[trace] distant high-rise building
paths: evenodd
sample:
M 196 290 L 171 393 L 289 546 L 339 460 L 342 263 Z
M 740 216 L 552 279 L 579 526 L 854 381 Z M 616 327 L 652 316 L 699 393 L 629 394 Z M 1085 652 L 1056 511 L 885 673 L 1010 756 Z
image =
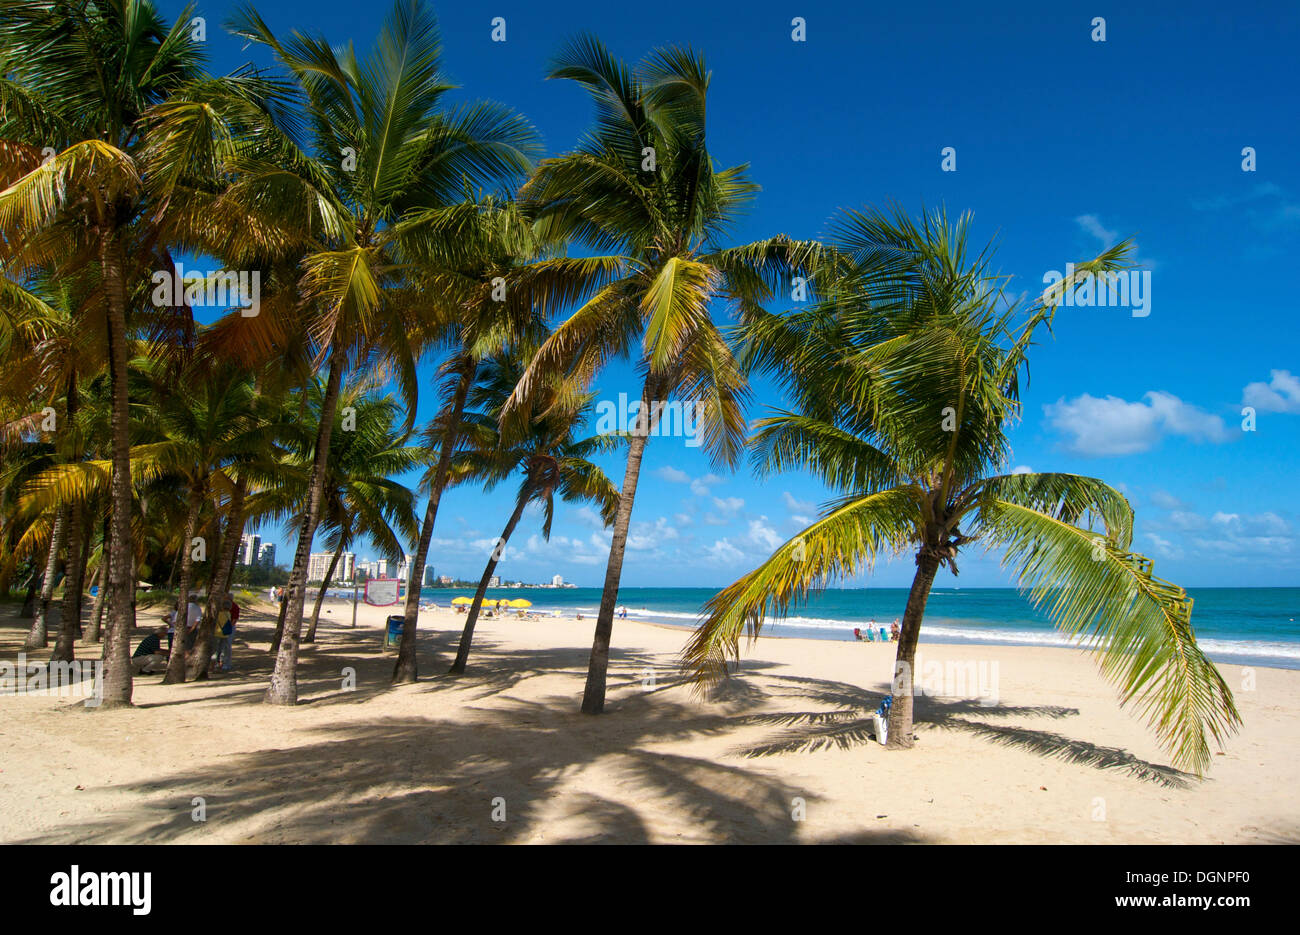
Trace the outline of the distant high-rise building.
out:
M 423 580 L 425 586 L 431 586 L 435 584 L 437 580 L 435 574 L 435 569 L 433 565 L 426 564 L 424 567 L 424 576 Z
M 439 582 L 444 585 L 451 585 L 454 579 L 449 575 L 439 575 Z
M 275 567 L 276 543 L 266 543 L 260 546 L 258 553 L 258 564 L 266 569 Z
M 489 581 L 489 587 L 497 588 L 501 586 L 501 580 L 500 576 L 492 575 Z
M 261 542 L 260 536 L 255 534 L 246 534 L 241 537 L 237 560 L 237 565 L 251 566 L 257 564 Z
M 339 567 L 336 573 L 339 580 L 348 581 L 353 581 L 356 571 L 355 554 L 351 552 L 345 552 L 341 555 Z
M 557 574 L 552 577 L 552 586 L 557 587 L 562 587 L 564 583 L 564 580 L 562 575 Z
M 307 574 L 307 580 L 311 582 L 319 582 L 324 580 L 333 556 L 332 552 L 310 553 Z
M 375 562 L 376 570 L 376 577 L 383 578 L 387 578 L 389 570 L 389 561 L 386 559 L 380 559 Z

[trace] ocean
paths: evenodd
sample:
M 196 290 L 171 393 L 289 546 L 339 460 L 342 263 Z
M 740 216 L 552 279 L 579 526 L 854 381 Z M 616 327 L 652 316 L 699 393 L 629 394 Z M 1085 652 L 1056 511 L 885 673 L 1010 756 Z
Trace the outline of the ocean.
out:
M 1195 602 L 1192 620 L 1200 645 L 1211 658 L 1230 663 L 1300 669 L 1300 588 L 1211 588 L 1187 590 Z M 930 595 L 921 640 L 940 643 L 1067 646 L 1072 644 L 1014 589 L 935 588 Z M 908 591 L 902 588 L 824 590 L 780 620 L 770 619 L 763 632 L 772 636 L 854 641 L 853 629 L 874 622 L 885 627 L 902 615 Z M 702 605 L 716 592 L 707 588 L 627 588 L 620 589 L 619 604 L 627 606 L 630 617 L 689 629 L 698 620 Z M 595 616 L 601 596 L 600 589 L 501 588 L 488 590 L 490 598 L 525 598 L 533 602 L 534 608 Z M 421 597 L 445 606 L 454 596 L 473 596 L 472 590 L 425 589 Z

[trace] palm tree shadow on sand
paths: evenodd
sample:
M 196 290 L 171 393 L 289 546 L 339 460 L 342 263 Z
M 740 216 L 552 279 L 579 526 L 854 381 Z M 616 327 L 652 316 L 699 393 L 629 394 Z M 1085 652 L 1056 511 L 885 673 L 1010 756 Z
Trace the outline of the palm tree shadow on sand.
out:
M 915 723 L 940 729 L 964 731 L 994 743 L 1103 770 L 1117 770 L 1143 781 L 1173 788 L 1187 788 L 1196 777 L 1180 770 L 1146 761 L 1121 748 L 1100 746 L 1052 731 L 990 723 L 980 718 L 1016 717 L 1062 720 L 1078 715 L 1078 709 L 1048 705 L 1031 706 L 989 705 L 974 699 L 945 699 L 918 694 L 915 700 Z M 761 757 L 835 749 L 851 749 L 876 740 L 872 716 L 890 688 L 885 684 L 872 691 L 847 683 L 789 676 L 765 675 L 782 688 L 782 695 L 820 704 L 825 709 L 751 714 L 740 719 L 748 723 L 774 725 L 785 729 L 772 740 L 738 751 L 746 757 Z M 735 678 L 722 683 L 724 691 L 736 692 Z

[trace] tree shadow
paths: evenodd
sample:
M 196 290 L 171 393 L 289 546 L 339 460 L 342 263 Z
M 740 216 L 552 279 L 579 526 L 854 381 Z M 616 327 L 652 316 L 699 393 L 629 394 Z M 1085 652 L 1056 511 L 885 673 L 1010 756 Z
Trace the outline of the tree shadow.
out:
M 123 787 L 134 804 L 105 813 L 94 823 L 42 836 L 39 841 L 200 842 L 216 823 L 234 822 L 236 831 L 226 839 L 247 843 L 488 843 L 641 843 L 662 839 L 718 843 L 793 843 L 799 840 L 799 823 L 792 818 L 792 802 L 800 797 L 812 806 L 819 797 L 770 775 L 706 758 L 645 748 L 729 729 L 727 717 L 659 699 L 636 699 L 618 719 L 594 719 L 566 711 L 570 698 L 549 696 L 533 702 L 513 701 L 509 717 L 474 717 L 456 722 L 424 717 L 386 717 L 369 724 L 329 724 L 304 729 L 313 739 L 302 746 L 234 754 L 192 769 Z M 675 816 L 670 826 L 655 833 L 638 803 L 658 799 L 660 813 Z M 583 788 L 569 788 L 568 781 L 591 766 L 599 769 Z M 922 842 L 920 835 L 892 831 L 881 839 Z M 549 828 L 564 827 L 562 838 L 548 837 Z M 201 803 L 206 821 L 196 821 L 194 811 Z
M 945 698 L 919 694 L 915 700 L 914 716 L 917 726 L 927 724 L 942 729 L 966 731 L 991 742 L 1102 770 L 1116 770 L 1143 781 L 1173 788 L 1186 788 L 1196 777 L 1171 767 L 1146 761 L 1123 749 L 1092 744 L 1056 732 L 970 719 L 976 713 L 984 719 L 1001 717 L 1063 719 L 1079 715 L 1077 708 L 1050 705 L 1024 706 L 993 704 L 977 699 Z M 740 750 L 741 755 L 752 758 L 835 749 L 850 749 L 876 740 L 873 715 L 890 689 L 885 683 L 872 690 L 848 683 L 793 676 L 765 675 L 777 688 L 778 695 L 826 705 L 832 710 L 803 710 L 754 713 L 740 719 L 746 723 L 771 725 L 785 728 L 776 738 Z

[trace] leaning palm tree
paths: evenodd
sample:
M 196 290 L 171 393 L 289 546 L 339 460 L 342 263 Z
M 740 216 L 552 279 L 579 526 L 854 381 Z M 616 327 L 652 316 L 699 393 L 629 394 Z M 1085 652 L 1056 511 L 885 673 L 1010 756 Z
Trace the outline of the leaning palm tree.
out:
M 422 572 L 442 496 L 451 479 L 451 460 L 462 443 L 461 424 L 469 391 L 476 381 L 480 360 L 504 353 L 526 355 L 547 336 L 546 318 L 559 308 L 586 297 L 617 274 L 617 263 L 606 257 L 574 258 L 555 254 L 557 245 L 542 242 L 532 220 L 511 199 L 489 195 L 449 206 L 412 211 L 397 225 L 412 274 L 407 290 L 434 307 L 421 323 L 420 342 L 445 350 L 437 372 L 443 379 L 441 408 L 424 433 L 437 459 L 425 485 L 428 492 L 425 513 L 410 569 L 402 635 L 392 679 L 396 683 L 414 681 L 418 675 L 415 640 Z
M 344 369 L 374 367 L 382 360 L 404 395 L 410 422 L 414 417 L 417 383 L 414 363 L 421 349 L 411 343 L 439 299 L 401 290 L 406 274 L 402 224 L 394 223 L 412 211 L 455 203 L 467 184 L 494 186 L 513 181 L 527 172 L 538 143 L 534 131 L 522 118 L 496 104 L 480 103 L 450 110 L 443 99 L 451 87 L 441 69 L 442 49 L 436 22 L 423 0 L 396 0 L 370 54 L 359 60 L 350 46 L 334 49 L 325 40 L 296 33 L 279 39 L 251 7 L 242 8 L 232 27 L 239 36 L 267 46 L 295 80 L 304 103 L 315 151 L 294 186 L 329 204 L 339 223 L 303 259 L 302 290 L 314 310 L 306 323 L 320 361 L 328 366 L 323 415 L 288 588 L 285 626 L 266 700 L 276 704 L 294 704 L 297 696 L 296 671 L 308 560 L 324 502 L 325 466 Z M 284 173 L 273 166 L 248 180 L 251 191 L 283 186 Z
M 403 554 L 402 543 L 418 536 L 411 490 L 394 478 L 423 466 L 427 457 L 425 447 L 407 444 L 397 425 L 402 409 L 393 395 L 377 395 L 370 383 L 346 388 L 341 396 L 342 410 L 348 417 L 332 432 L 321 524 L 326 529 L 325 544 L 333 556 L 320 586 L 304 643 L 313 643 L 325 595 L 343 552 L 359 538 L 368 539 L 383 556 L 395 561 Z M 259 495 L 256 503 L 264 518 L 289 515 L 303 503 L 312 456 L 309 448 L 296 452 L 277 486 Z M 323 388 L 317 380 L 309 386 L 309 403 L 300 427 L 300 443 L 313 439 L 323 400 Z M 269 513 L 266 508 L 278 501 L 280 509 Z
M 1191 621 L 1192 602 L 1181 588 L 1154 576 L 1150 560 L 1132 551 L 1133 511 L 1123 495 L 1099 479 L 1067 473 L 1006 473 L 1011 451 L 1007 431 L 1020 415 L 1020 381 L 1027 376 L 1027 352 L 1038 326 L 1049 325 L 1064 292 L 1089 275 L 1105 275 L 1124 266 L 1132 245 L 1117 245 L 1044 294 L 1018 326 L 1019 303 L 1005 301 L 1001 279 L 989 273 L 990 252 L 968 257 L 969 217 L 952 224 L 941 212 L 915 223 L 903 216 L 849 212 L 835 225 L 835 251 L 827 261 L 823 299 L 816 307 L 785 316 L 764 316 L 744 331 L 746 363 L 776 375 L 797 403 L 798 411 L 779 411 L 759 421 L 751 441 L 759 471 L 807 468 L 840 494 L 808 528 L 775 550 L 762 565 L 718 593 L 706 606 L 706 617 L 685 650 L 685 664 L 706 684 L 722 676 L 744 630 L 756 636 L 769 614 L 779 614 L 829 579 L 868 569 L 880 555 L 914 555 L 916 570 L 902 620 L 888 720 L 888 746 L 905 749 L 913 744 L 913 669 L 927 598 L 941 566 L 955 572 L 959 550 L 973 543 L 1000 549 L 1021 587 L 1061 630 L 1098 650 L 1101 670 L 1145 716 L 1177 765 L 1203 774 L 1211 757 L 1206 735 L 1219 742 L 1240 723 L 1231 691 L 1197 645 Z
M 502 408 L 517 384 L 523 369 L 518 358 L 506 355 L 482 363 L 480 381 L 470 399 L 477 412 L 471 430 L 473 445 L 457 456 L 453 469 L 458 481 L 481 480 L 488 491 L 507 478 L 522 472 L 513 510 L 488 559 L 469 610 L 450 674 L 461 674 L 465 670 L 477 620 L 489 582 L 528 504 L 539 503 L 543 514 L 542 537 L 549 539 L 557 493 L 568 502 L 595 502 L 607 526 L 615 520 L 620 492 L 590 457 L 613 450 L 625 437 L 615 434 L 598 434 L 582 439 L 575 435 L 591 412 L 592 394 L 581 394 L 554 401 L 536 395 L 537 411 L 533 419 L 501 425 Z
M 562 322 L 533 358 L 507 410 L 527 409 L 526 397 L 560 374 L 584 385 L 612 358 L 634 355 L 644 376 L 622 485 L 582 705 L 584 713 L 603 711 L 614 611 L 643 453 L 665 403 L 675 398 L 694 406 L 706 448 L 715 463 L 732 464 L 743 449 L 745 380 L 709 311 L 714 299 L 732 304 L 744 318 L 757 313 L 816 253 L 816 246 L 779 236 L 736 247 L 722 246 L 722 236 L 757 187 L 745 177 L 745 166 L 717 169 L 706 146 L 705 105 L 710 76 L 701 57 L 679 47 L 657 50 L 634 69 L 613 57 L 597 39 L 585 36 L 572 41 L 557 58 L 549 77 L 576 80 L 589 91 L 597 110 L 597 126 L 577 151 L 544 162 L 522 193 L 545 239 L 584 242 L 618 270 L 612 280 Z

